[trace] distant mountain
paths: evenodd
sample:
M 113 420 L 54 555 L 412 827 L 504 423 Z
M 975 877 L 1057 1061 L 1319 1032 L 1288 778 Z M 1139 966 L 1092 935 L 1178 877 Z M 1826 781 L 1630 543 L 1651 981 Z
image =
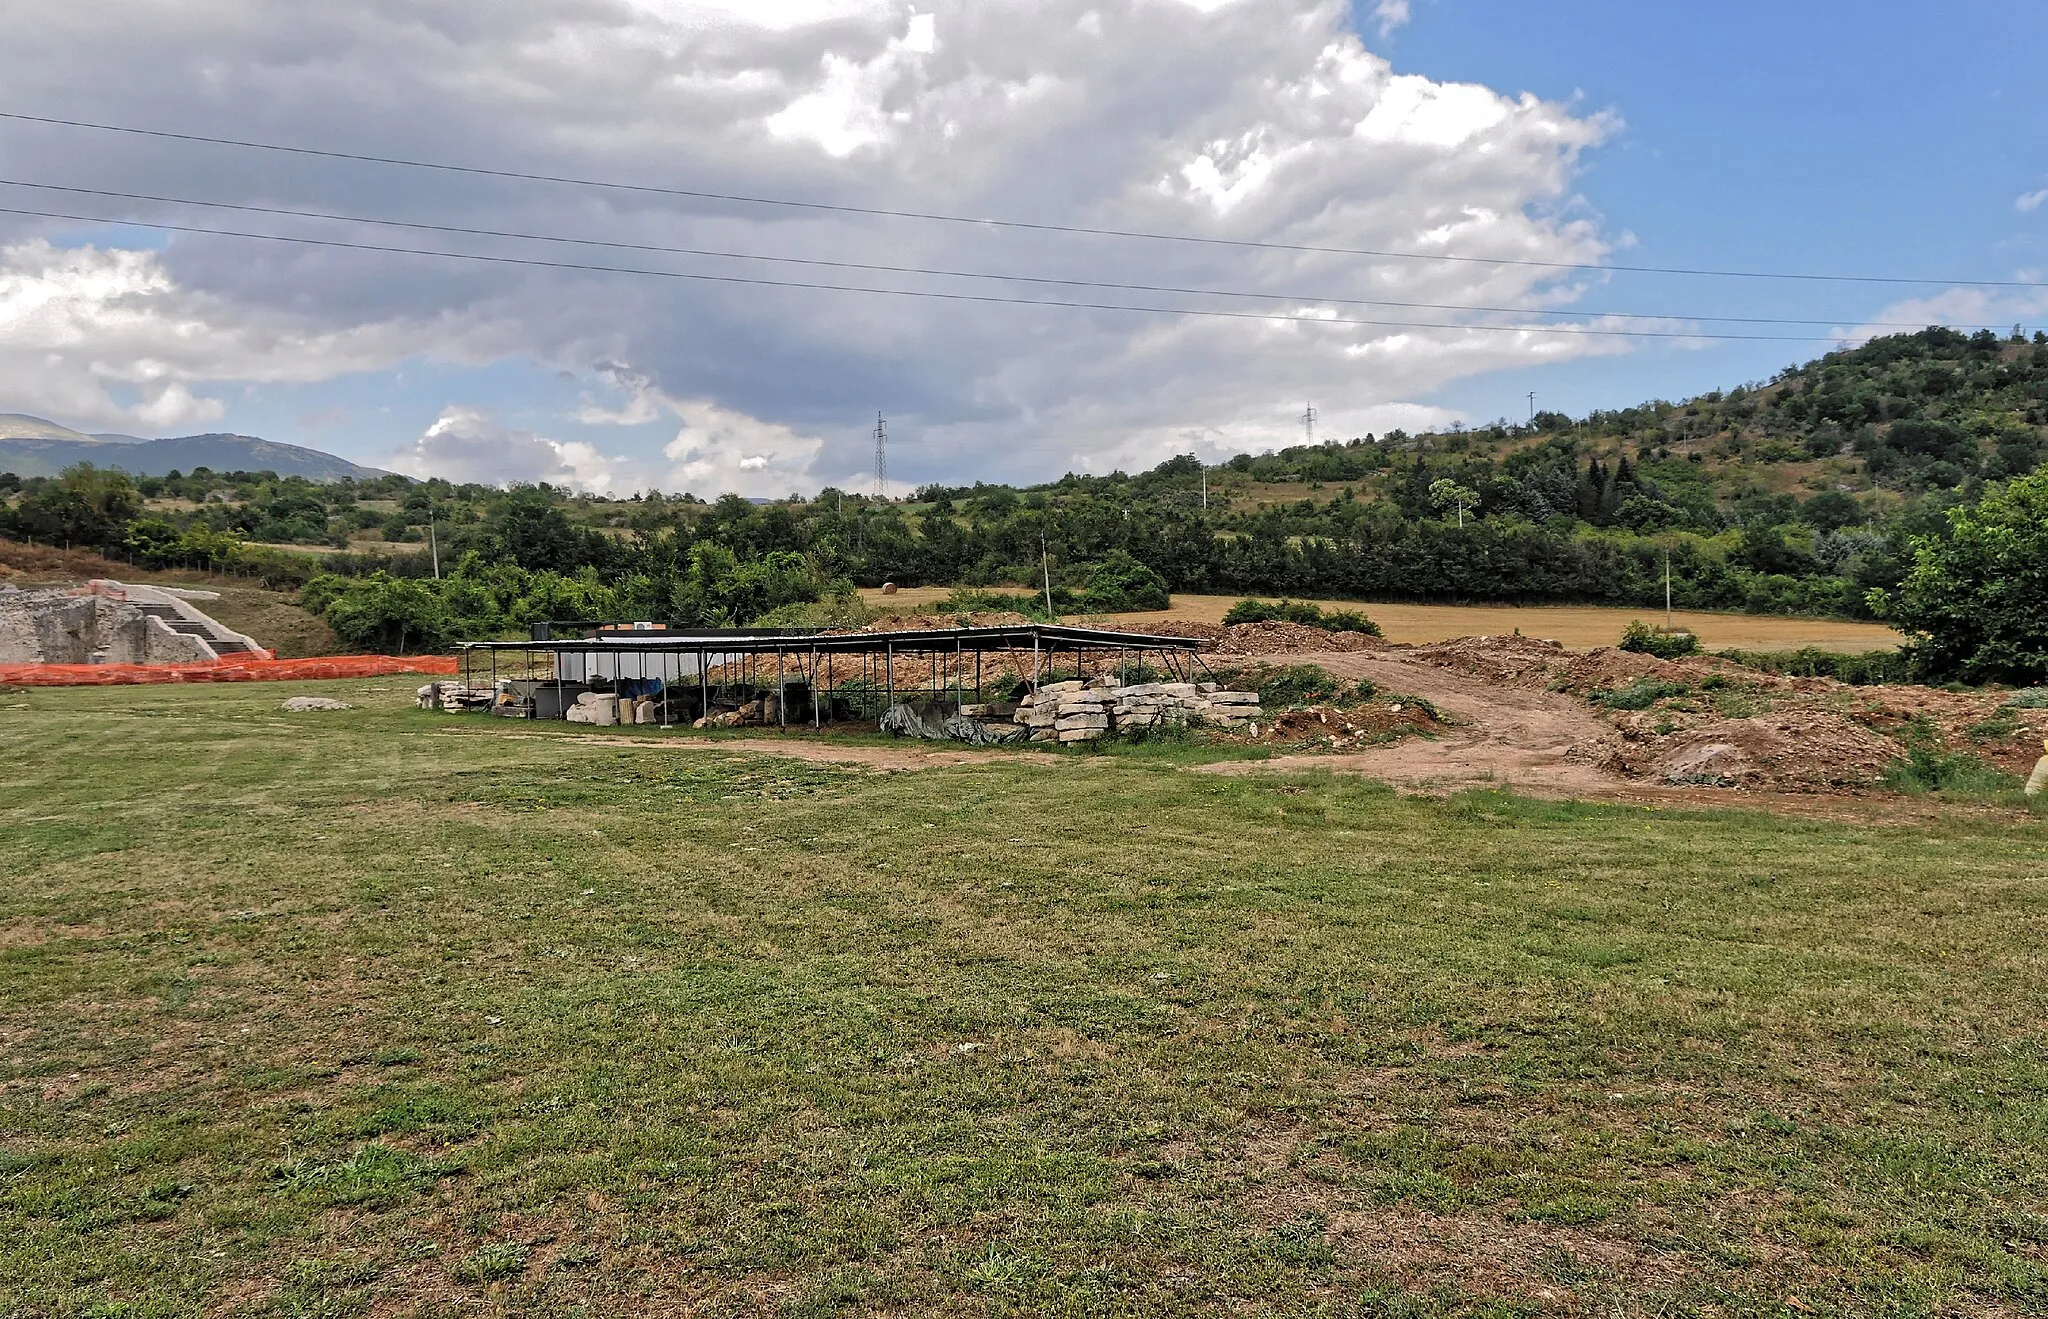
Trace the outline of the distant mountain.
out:
M 151 440 L 119 435 L 88 435 L 36 417 L 19 414 L 0 414 L 0 469 L 24 477 L 53 475 L 80 461 L 123 470 L 134 476 L 164 475 L 173 470 L 187 473 L 202 466 L 217 472 L 269 470 L 281 476 L 300 476 L 320 483 L 347 478 L 372 479 L 384 473 L 316 450 L 240 435 L 217 433 Z
M 43 439 L 90 442 L 97 438 L 40 418 L 24 414 L 0 413 L 0 439 Z

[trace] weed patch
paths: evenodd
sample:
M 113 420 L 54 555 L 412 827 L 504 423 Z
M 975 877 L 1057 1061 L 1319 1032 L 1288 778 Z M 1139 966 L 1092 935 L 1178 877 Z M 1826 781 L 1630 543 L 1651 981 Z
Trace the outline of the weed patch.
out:
M 1623 711 L 1639 711 L 1649 709 L 1660 700 L 1690 695 L 1692 689 L 1686 684 L 1643 677 L 1615 690 L 1591 693 L 1588 698 L 1592 703 L 1605 709 Z

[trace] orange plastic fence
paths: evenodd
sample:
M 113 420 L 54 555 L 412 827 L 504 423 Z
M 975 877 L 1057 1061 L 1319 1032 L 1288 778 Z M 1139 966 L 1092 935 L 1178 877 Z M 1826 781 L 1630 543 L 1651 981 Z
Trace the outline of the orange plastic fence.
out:
M 0 685 L 34 686 L 105 685 L 300 680 L 364 678 L 409 673 L 443 676 L 458 674 L 459 666 L 456 658 L 439 656 L 399 657 L 376 655 L 356 655 L 283 660 L 271 658 L 224 659 L 210 663 L 166 665 L 56 665 L 0 665 Z

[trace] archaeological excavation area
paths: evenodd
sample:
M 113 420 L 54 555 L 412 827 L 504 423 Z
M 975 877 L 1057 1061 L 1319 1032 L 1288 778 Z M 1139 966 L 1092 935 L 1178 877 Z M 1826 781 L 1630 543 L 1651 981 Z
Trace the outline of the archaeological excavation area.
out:
M 1169 725 L 1253 727 L 1261 711 L 1257 692 L 1232 690 L 1207 668 L 1201 639 L 1024 622 L 855 632 L 794 629 L 687 629 L 649 625 L 536 624 L 529 640 L 481 642 L 462 647 L 462 677 L 420 688 L 421 706 L 523 719 L 560 719 L 580 724 L 713 728 L 870 724 L 899 735 L 982 744 L 1018 741 L 1080 743 L 1118 732 Z

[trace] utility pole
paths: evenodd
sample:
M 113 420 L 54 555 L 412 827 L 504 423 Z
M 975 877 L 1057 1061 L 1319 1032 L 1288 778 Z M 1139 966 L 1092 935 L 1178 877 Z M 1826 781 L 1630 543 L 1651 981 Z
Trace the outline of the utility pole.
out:
M 1315 423 L 1318 415 L 1313 405 L 1308 404 L 1303 415 L 1307 444 L 1312 448 L 1315 442 Z
M 1204 513 L 1208 511 L 1209 505 L 1206 472 L 1206 463 L 1201 466 L 1201 503 Z
M 874 432 L 875 444 L 875 494 L 878 502 L 886 502 L 888 498 L 888 486 L 886 470 L 886 448 L 887 438 L 884 418 L 879 411 Z
M 438 550 L 434 516 L 430 504 L 430 519 L 429 523 L 430 551 L 432 558 L 434 578 L 440 581 L 441 575 L 438 558 Z
M 1672 591 L 1671 576 L 1670 552 L 1667 547 L 1664 554 L 1665 580 L 1665 589 L 1667 616 L 1667 632 L 1673 629 Z
M 1047 605 L 1048 618 L 1054 622 L 1058 622 L 1053 610 L 1053 598 L 1050 585 L 1049 570 L 1049 556 L 1046 546 L 1045 538 L 1041 535 L 1041 552 L 1044 589 Z
M 1535 391 L 1530 391 L 1527 395 L 1529 410 L 1529 419 L 1533 424 L 1534 410 L 1534 402 L 1536 395 Z

